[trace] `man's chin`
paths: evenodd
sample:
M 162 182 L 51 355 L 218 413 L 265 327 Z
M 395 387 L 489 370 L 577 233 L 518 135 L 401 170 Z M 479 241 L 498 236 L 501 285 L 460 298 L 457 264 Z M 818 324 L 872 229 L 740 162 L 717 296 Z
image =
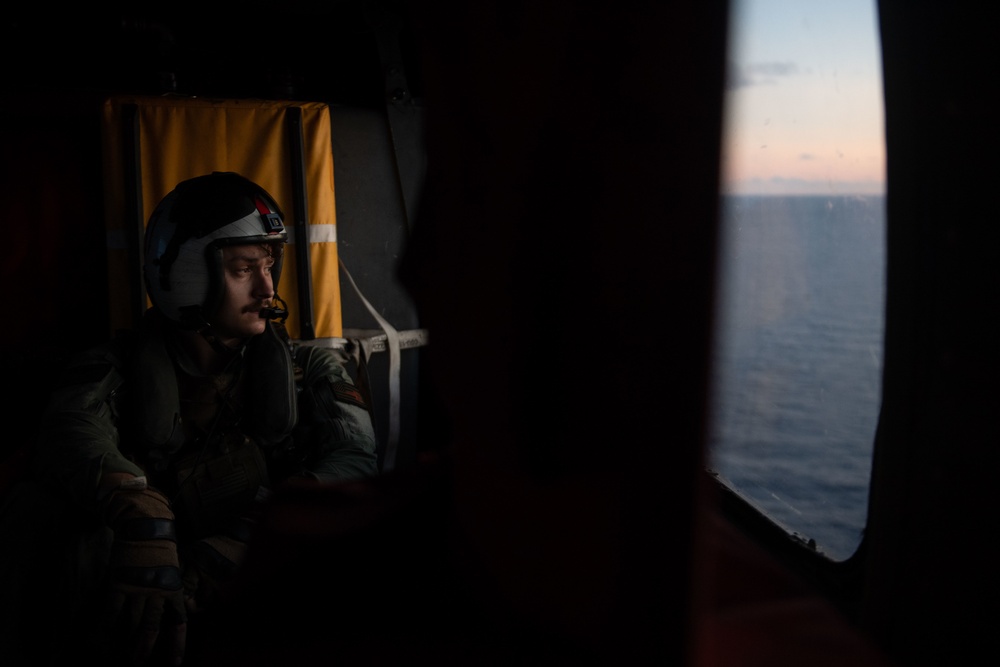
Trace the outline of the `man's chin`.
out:
M 267 320 L 262 319 L 258 319 L 252 323 L 247 324 L 243 329 L 243 337 L 248 338 L 262 333 L 265 331 Z
M 266 320 L 258 318 L 251 320 L 248 318 L 232 326 L 222 327 L 216 327 L 216 332 L 218 336 L 227 339 L 237 339 L 246 340 L 264 332 L 266 325 Z

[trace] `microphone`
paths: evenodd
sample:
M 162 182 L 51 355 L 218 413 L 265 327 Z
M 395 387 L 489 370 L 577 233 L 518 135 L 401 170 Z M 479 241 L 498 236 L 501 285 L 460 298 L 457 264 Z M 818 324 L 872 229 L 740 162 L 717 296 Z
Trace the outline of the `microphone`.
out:
M 288 314 L 288 311 L 284 309 L 275 307 L 267 307 L 259 309 L 259 318 L 266 319 L 287 318 Z

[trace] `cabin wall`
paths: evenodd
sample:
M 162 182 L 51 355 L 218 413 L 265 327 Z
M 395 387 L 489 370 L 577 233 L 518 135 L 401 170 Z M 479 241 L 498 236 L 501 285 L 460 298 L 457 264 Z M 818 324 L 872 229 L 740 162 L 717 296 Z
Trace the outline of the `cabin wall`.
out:
M 335 105 L 330 108 L 339 254 L 362 295 L 356 294 L 345 274 L 341 275 L 342 316 L 345 328 L 379 330 L 379 325 L 362 301 L 362 296 L 398 331 L 417 329 L 421 326 L 412 300 L 397 276 L 398 265 L 409 238 L 410 228 L 398 166 L 399 162 L 385 111 Z M 409 466 L 415 461 L 418 449 L 417 432 L 421 350 L 412 348 L 401 351 L 400 368 L 400 435 L 396 465 Z M 389 352 L 374 354 L 369 363 L 374 415 L 381 454 L 386 448 L 389 425 Z M 420 111 L 418 107 L 412 107 L 413 114 Z
M 4 158 L 0 167 L 0 196 L 7 213 L 7 254 L 1 265 L 8 296 L 10 321 L 1 328 L 4 376 L 12 390 L 5 392 L 3 421 L 16 429 L 17 437 L 3 437 L 0 455 L 7 455 L 33 438 L 35 422 L 41 413 L 51 375 L 69 355 L 105 340 L 109 336 L 101 171 L 99 108 L 91 97 L 72 93 L 58 95 L 35 91 L 21 95 L 8 94 L 0 108 L 0 140 Z
M 995 472 L 1000 468 L 1000 358 L 996 312 L 1000 267 L 996 258 L 1000 232 L 996 219 L 996 156 L 1000 150 L 994 24 L 985 15 L 985 6 L 971 1 L 946 3 L 881 0 L 879 4 L 884 65 L 887 160 L 888 269 L 883 405 L 874 454 L 866 545 L 865 582 L 861 619 L 864 626 L 895 658 L 912 665 L 974 664 L 993 651 L 996 594 L 1000 589 L 993 535 L 1000 498 Z
M 625 14 L 608 5 L 478 3 L 445 9 L 422 5 L 415 11 L 425 66 L 428 162 L 427 184 L 402 270 L 432 337 L 428 366 L 450 427 L 457 530 L 477 569 L 471 585 L 487 584 L 498 608 L 513 608 L 524 627 L 586 648 L 597 664 L 685 664 L 692 644 L 697 487 L 703 452 L 714 274 L 726 2 L 644 4 Z

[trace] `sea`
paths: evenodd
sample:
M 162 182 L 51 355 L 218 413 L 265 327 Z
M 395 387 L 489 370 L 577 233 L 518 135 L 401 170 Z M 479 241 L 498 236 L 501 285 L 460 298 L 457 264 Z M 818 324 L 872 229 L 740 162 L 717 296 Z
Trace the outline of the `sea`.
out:
M 885 274 L 885 196 L 754 196 L 723 196 L 716 334 L 713 359 L 709 468 L 725 483 L 777 523 L 833 560 L 845 560 L 858 548 L 865 526 L 873 444 L 880 405 L 883 350 Z

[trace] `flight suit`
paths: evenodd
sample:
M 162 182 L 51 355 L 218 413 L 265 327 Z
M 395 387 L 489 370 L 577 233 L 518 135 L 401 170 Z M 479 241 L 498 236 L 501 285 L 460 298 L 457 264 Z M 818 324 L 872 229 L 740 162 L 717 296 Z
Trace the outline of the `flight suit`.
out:
M 378 473 L 375 435 L 367 403 L 347 370 L 348 355 L 340 349 L 290 344 L 274 322 L 236 354 L 221 374 L 201 375 L 180 347 L 172 330 L 152 308 L 137 329 L 76 357 L 54 383 L 32 455 L 29 477 L 9 492 L 0 513 L 4 538 L 0 553 L 0 575 L 9 579 L 0 613 L 0 651 L 17 657 L 16 644 L 59 649 L 53 639 L 65 631 L 86 635 L 89 613 L 98 599 L 114 535 L 103 520 L 98 492 L 104 475 L 123 472 L 144 478 L 167 498 L 176 517 L 178 550 L 185 555 L 185 547 L 242 525 L 237 540 L 249 541 L 248 518 L 265 509 L 270 488 L 292 478 L 331 483 L 368 478 Z

